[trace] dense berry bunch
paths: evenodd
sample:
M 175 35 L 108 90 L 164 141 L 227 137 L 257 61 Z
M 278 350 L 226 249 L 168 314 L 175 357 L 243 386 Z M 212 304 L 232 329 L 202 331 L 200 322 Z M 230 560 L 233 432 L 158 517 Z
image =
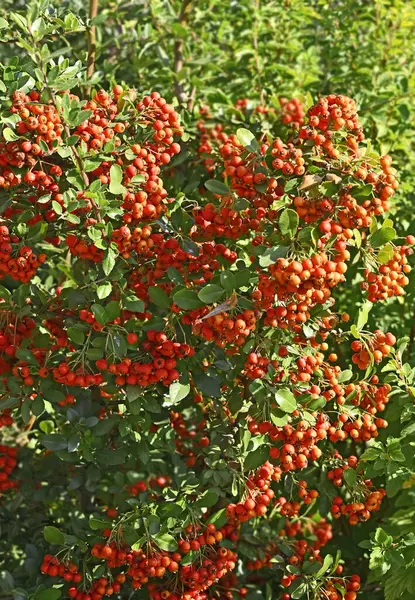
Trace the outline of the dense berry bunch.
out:
M 45 520 L 45 539 L 53 545 L 39 569 L 62 587 L 62 599 L 95 600 L 144 588 L 151 600 L 235 600 L 272 580 L 271 593 L 280 600 L 298 597 L 302 587 L 306 597 L 354 600 L 361 585 L 358 574 L 348 578 L 338 560 L 330 572 L 325 556 L 341 516 L 355 526 L 382 510 L 386 491 L 360 458 L 365 443 L 378 437 L 389 423 L 379 416 L 393 397 L 391 384 L 383 381 L 383 362 L 392 359 L 400 367 L 395 335 L 366 327 L 373 302 L 403 295 L 409 279 L 412 238 L 394 246 L 396 232 L 383 217 L 398 184 L 390 157 L 367 153 L 354 100 L 330 94 L 305 111 L 300 101 L 280 99 L 280 111 L 238 100 L 236 109 L 254 122 L 257 133 L 207 122 L 208 110 L 202 110 L 196 152 L 201 161 L 190 159 L 199 180 L 186 187 L 189 176 L 178 157 L 183 130 L 176 109 L 155 91 L 139 99 L 136 92 L 116 84 L 111 91 L 95 90 L 85 102 L 69 91 L 53 90 L 46 79 L 32 89 L 12 93 L 0 144 L 0 186 L 8 198 L 0 223 L 1 310 L 0 315 L 1 426 L 11 438 L 15 429 L 25 428 L 19 442 L 29 455 L 36 442 L 34 470 L 44 461 L 46 474 L 33 494 L 44 501 L 50 472 L 59 473 L 59 499 L 70 517 L 59 525 L 67 535 Z M 349 332 L 350 313 L 336 310 L 338 291 L 359 265 L 364 299 Z M 13 497 L 20 450 L 8 443 L 0 447 L 0 489 Z M 353 351 L 349 370 L 343 352 Z

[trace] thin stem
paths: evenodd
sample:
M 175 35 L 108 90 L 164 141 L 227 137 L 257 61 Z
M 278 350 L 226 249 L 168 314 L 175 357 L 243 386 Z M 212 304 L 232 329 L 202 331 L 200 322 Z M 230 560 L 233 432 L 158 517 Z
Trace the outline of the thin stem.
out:
M 90 23 L 88 29 L 88 46 L 87 69 L 87 78 L 91 79 L 94 73 L 95 68 L 96 46 L 96 25 L 92 22 L 96 17 L 98 13 L 98 0 L 90 0 L 89 5 L 89 15 Z
M 257 81 L 259 89 L 260 97 L 260 102 L 263 107 L 264 104 L 264 91 L 262 83 L 262 71 L 259 52 L 258 37 L 258 25 L 260 5 L 260 0 L 254 0 L 254 12 L 253 35 L 253 40 L 254 56 L 257 74 Z
M 174 43 L 174 57 L 173 70 L 176 76 L 180 73 L 183 67 L 184 61 L 183 51 L 184 43 L 183 39 L 176 39 Z M 182 2 L 178 18 L 178 23 L 184 27 L 188 21 L 190 5 L 192 0 L 182 0 Z M 193 105 L 193 97 L 188 98 L 183 86 L 177 77 L 175 87 L 175 93 L 180 105 L 187 101 Z

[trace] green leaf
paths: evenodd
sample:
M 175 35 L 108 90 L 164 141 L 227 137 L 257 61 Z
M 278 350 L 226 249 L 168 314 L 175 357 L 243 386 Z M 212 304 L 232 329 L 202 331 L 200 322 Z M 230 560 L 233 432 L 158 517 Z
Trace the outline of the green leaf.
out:
M 269 445 L 263 444 L 247 454 L 244 463 L 244 470 L 248 471 L 256 469 L 265 463 L 269 458 Z
M 193 373 L 194 380 L 198 389 L 207 396 L 211 397 L 216 398 L 220 397 L 221 393 L 221 389 L 222 381 L 218 374 L 211 372 L 205 372 Z
M 89 525 L 91 529 L 96 530 L 102 529 L 111 528 L 112 523 L 111 520 L 107 519 L 99 518 L 95 518 L 91 515 L 89 518 Z
M 174 552 L 177 548 L 177 543 L 175 539 L 169 534 L 165 533 L 160 533 L 158 534 L 152 535 L 153 540 L 154 540 L 160 549 L 166 551 L 170 552 Z
M 105 308 L 99 304 L 95 303 L 91 306 L 91 309 L 95 317 L 99 324 L 104 325 L 107 321 Z
M 412 422 L 403 429 L 400 434 L 402 438 L 405 438 L 410 436 L 415 435 L 415 422 Z
M 385 530 L 380 527 L 379 526 L 376 530 L 374 538 L 376 543 L 380 545 L 391 545 L 393 541 L 393 537 L 388 534 Z
M 339 383 L 343 383 L 349 381 L 352 377 L 354 372 L 349 369 L 345 369 L 347 370 L 342 371 L 337 377 Z
M 218 502 L 219 496 L 218 492 L 214 489 L 210 489 L 205 491 L 202 496 L 195 501 L 194 506 L 202 508 L 209 508 L 213 506 Z
M 162 308 L 169 308 L 171 303 L 171 299 L 163 289 L 157 286 L 152 286 L 148 288 L 148 293 L 151 300 L 153 304 Z
M 189 290 L 180 290 L 174 294 L 173 299 L 174 303 L 181 308 L 186 310 L 190 310 L 202 307 L 204 303 L 200 301 L 196 292 Z
M 112 291 L 112 284 L 108 282 L 101 285 L 97 288 L 97 295 L 99 299 L 104 299 L 110 295 Z
M 391 244 L 387 244 L 381 248 L 378 254 L 378 259 L 379 263 L 384 264 L 388 263 L 393 257 L 394 255 L 394 249 L 392 245 Z
M 208 522 L 214 524 L 216 527 L 218 529 L 227 523 L 228 520 L 226 508 L 223 508 L 211 516 Z
M 374 188 L 371 183 L 363 185 L 355 186 L 350 189 L 350 193 L 355 199 L 360 200 L 365 200 L 373 194 Z
M 177 285 L 183 285 L 184 283 L 184 279 L 182 275 L 177 269 L 173 267 L 169 267 L 167 271 L 168 276 L 171 281 Z
M 282 388 L 275 393 L 275 399 L 278 405 L 283 411 L 287 413 L 291 413 L 295 411 L 297 407 L 297 403 L 295 398 L 292 392 L 287 388 Z
M 205 182 L 205 187 L 211 192 L 215 194 L 221 195 L 225 195 L 229 193 L 229 188 L 222 182 L 215 180 L 209 180 Z
M 377 460 L 382 453 L 382 449 L 375 447 L 370 447 L 365 450 L 365 452 L 361 455 L 360 460 L 363 461 L 372 461 Z
M 224 289 L 221 286 L 213 284 L 208 284 L 201 289 L 198 294 L 198 298 L 205 304 L 210 304 L 214 303 L 222 297 L 224 293 Z
M 178 382 L 173 382 L 169 387 L 169 400 L 170 398 L 169 406 L 174 405 L 178 403 L 183 399 L 189 395 L 190 391 L 190 384 L 182 384 Z
M 54 451 L 66 450 L 68 446 L 68 442 L 66 438 L 61 434 L 55 433 L 57 434 L 50 434 L 40 437 L 39 441 L 48 449 Z
M 116 195 L 125 194 L 128 190 L 121 184 L 123 177 L 123 173 L 120 165 L 112 165 L 109 173 L 110 177 L 110 181 L 109 188 L 110 193 Z
M 35 600 L 57 600 L 61 595 L 61 590 L 57 588 L 46 588 L 48 589 L 38 590 L 35 593 Z M 20 598 L 19 594 L 16 594 L 15 597 Z
M 292 592 L 290 587 L 290 595 L 293 600 L 298 600 L 304 598 L 304 596 L 307 592 L 308 587 L 306 583 L 300 583 L 298 580 L 291 585 L 296 585 L 298 582 L 298 585 Z
M 396 235 L 396 230 L 391 227 L 382 227 L 382 228 L 374 232 L 368 239 L 369 244 L 374 248 L 377 248 L 383 246 L 394 239 L 395 239 Z
M 323 575 L 330 567 L 333 564 L 334 560 L 333 556 L 329 555 L 326 555 L 323 561 L 323 563 L 321 567 L 317 573 L 315 574 L 315 578 L 317 579 Z
M 14 141 L 19 138 L 18 137 L 12 129 L 8 127 L 6 127 L 5 129 L 4 127 L 2 134 L 5 140 L 8 141 Z
M 80 345 L 84 344 L 85 340 L 85 335 L 81 330 L 76 328 L 77 327 L 69 327 L 67 331 L 69 339 L 75 343 L 79 345 Z
M 236 132 L 237 139 L 241 144 L 252 152 L 256 152 L 258 150 L 259 146 L 254 134 L 247 129 L 243 128 L 239 128 Z
M 63 209 L 60 203 L 56 201 L 52 201 L 52 207 L 54 211 L 57 215 L 61 215 L 63 213 Z
M 344 470 L 343 475 L 345 483 L 350 487 L 354 487 L 356 483 L 357 479 L 357 474 L 355 470 L 351 468 L 348 468 Z
M 129 385 L 126 388 L 128 402 L 132 402 L 134 401 L 142 395 L 142 387 L 138 386 Z
M 386 580 L 385 587 L 385 600 L 396 600 L 401 597 L 405 590 L 406 590 L 409 579 L 408 576 L 408 572 L 405 568 L 401 568 L 396 570 L 389 575 Z
M 43 530 L 44 539 L 49 543 L 52 544 L 60 545 L 64 544 L 64 539 L 65 541 L 64 535 L 60 530 L 53 526 L 45 526 Z
M 236 289 L 237 285 L 235 275 L 230 271 L 222 271 L 220 275 L 220 281 L 221 285 L 226 291 L 230 292 Z
M 105 253 L 102 265 L 104 273 L 107 276 L 112 272 L 115 266 L 116 260 L 118 254 L 114 249 L 110 247 L 105 252 Z
M 134 312 L 141 313 L 145 311 L 145 306 L 143 301 L 139 299 L 135 296 L 129 296 L 123 299 L 123 306 L 128 310 L 132 312 Z
M 299 218 L 297 213 L 295 210 L 287 208 L 282 213 L 279 219 L 279 227 L 281 232 L 284 236 L 288 236 L 291 238 L 293 238 L 297 230 L 299 223 Z
M 373 305 L 371 301 L 366 301 L 360 308 L 357 316 L 356 325 L 358 331 L 359 331 L 365 326 L 368 321 L 369 315 L 369 313 Z

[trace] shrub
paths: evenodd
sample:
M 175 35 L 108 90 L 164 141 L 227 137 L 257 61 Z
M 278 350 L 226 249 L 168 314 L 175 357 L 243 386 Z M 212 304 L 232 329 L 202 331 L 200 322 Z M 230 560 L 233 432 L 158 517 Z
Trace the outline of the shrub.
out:
M 408 341 L 368 324 L 373 304 L 406 294 L 414 237 L 400 238 L 387 214 L 398 183 L 390 156 L 379 156 L 365 141 L 354 99 L 330 93 L 305 109 L 301 101 L 281 98 L 279 111 L 259 104 L 253 129 L 212 124 L 205 107 L 194 141 L 184 129 L 177 108 L 156 91 L 144 95 L 118 84 L 87 93 L 83 63 L 54 58 L 47 41 L 60 33 L 58 19 L 13 14 L 8 32 L 28 55 L 3 67 L 2 136 L 0 147 L 1 241 L 0 416 L 4 445 L 0 446 L 0 508 L 8 555 L 2 585 L 7 593 L 42 600 L 69 598 L 88 600 L 134 592 L 153 599 L 320 598 L 355 600 L 361 586 L 363 552 L 371 550 L 371 566 L 381 578 L 394 565 L 399 565 L 400 591 L 411 593 L 410 536 L 398 541 L 377 525 L 403 486 L 411 487 L 411 437 L 413 433 L 413 373 L 402 357 Z M 203 174 L 203 184 L 182 188 L 184 168 Z M 382 436 L 388 404 L 392 405 L 392 435 Z M 346 285 L 355 286 L 350 311 L 341 291 Z M 359 299 L 360 306 L 353 324 L 350 315 Z M 364 282 L 356 284 L 356 269 L 363 273 Z M 240 100 L 238 110 L 246 112 L 248 104 Z M 406 428 L 397 430 L 400 412 Z M 275 121 L 269 128 L 261 116 Z

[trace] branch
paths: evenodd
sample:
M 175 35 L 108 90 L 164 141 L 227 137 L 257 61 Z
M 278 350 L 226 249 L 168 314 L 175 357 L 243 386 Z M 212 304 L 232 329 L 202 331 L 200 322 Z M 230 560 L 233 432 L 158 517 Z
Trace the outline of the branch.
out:
M 183 49 L 184 43 L 182 39 L 176 39 L 174 43 L 174 57 L 173 70 L 176 75 L 178 75 L 182 69 L 184 62 Z M 180 11 L 178 18 L 178 23 L 184 27 L 188 21 L 189 15 L 190 4 L 192 0 L 182 0 Z M 182 104 L 189 100 L 182 84 L 177 78 L 175 86 L 175 94 L 180 104 Z M 193 105 L 193 100 L 191 98 L 192 103 Z
M 90 23 L 88 30 L 88 47 L 87 70 L 87 78 L 91 79 L 94 73 L 95 66 L 96 48 L 96 26 L 94 23 Z M 89 18 L 91 21 L 97 16 L 98 10 L 98 0 L 90 0 L 89 5 Z
M 259 88 L 260 98 L 260 102 L 263 107 L 264 103 L 264 90 L 262 84 L 262 73 L 259 53 L 258 40 L 258 24 L 260 5 L 260 0 L 255 0 L 254 11 L 255 19 L 254 17 L 253 32 L 253 40 L 254 56 L 257 73 L 257 79 Z

